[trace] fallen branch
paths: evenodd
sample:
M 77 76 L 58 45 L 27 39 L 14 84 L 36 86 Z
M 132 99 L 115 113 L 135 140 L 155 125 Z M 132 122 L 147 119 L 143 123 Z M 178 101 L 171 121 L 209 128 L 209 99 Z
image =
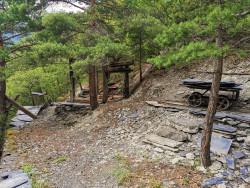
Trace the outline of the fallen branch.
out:
M 38 117 L 28 110 L 19 104 L 18 103 L 7 96 L 6 95 L 6 99 L 13 105 L 23 112 L 29 116 L 34 119 L 37 119 Z

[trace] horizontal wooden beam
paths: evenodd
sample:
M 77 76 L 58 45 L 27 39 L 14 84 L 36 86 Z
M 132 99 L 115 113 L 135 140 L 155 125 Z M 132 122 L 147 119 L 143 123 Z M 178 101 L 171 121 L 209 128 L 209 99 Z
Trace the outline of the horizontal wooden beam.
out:
M 18 103 L 7 96 L 6 97 L 6 98 L 10 103 L 23 112 L 29 116 L 34 119 L 35 119 L 39 118 L 34 114 L 19 104 Z
M 135 63 L 133 62 L 119 62 L 115 63 L 113 62 L 109 64 L 110 67 L 114 67 L 125 66 L 133 65 Z
M 128 68 L 118 67 L 109 67 L 107 70 L 107 72 L 113 73 L 116 72 L 132 72 L 132 69 Z

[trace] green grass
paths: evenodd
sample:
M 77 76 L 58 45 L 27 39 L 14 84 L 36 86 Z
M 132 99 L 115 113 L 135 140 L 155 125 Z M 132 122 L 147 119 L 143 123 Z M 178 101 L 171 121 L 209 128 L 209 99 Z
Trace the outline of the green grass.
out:
M 66 161 L 66 159 L 67 158 L 63 157 L 56 160 L 56 162 L 59 162 L 57 163 L 64 161 Z

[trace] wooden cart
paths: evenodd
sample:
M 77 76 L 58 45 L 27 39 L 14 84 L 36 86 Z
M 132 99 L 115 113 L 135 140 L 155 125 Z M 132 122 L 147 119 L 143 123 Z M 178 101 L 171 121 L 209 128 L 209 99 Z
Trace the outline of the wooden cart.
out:
M 187 79 L 181 81 L 180 85 L 183 86 L 194 89 L 206 90 L 202 93 L 198 92 L 194 92 L 188 96 L 188 102 L 191 106 L 195 107 L 198 107 L 206 104 L 207 105 L 209 100 L 209 96 L 204 95 L 211 89 L 212 81 L 205 81 L 193 79 Z M 242 90 L 242 85 L 240 84 L 235 84 L 234 82 L 230 81 L 221 81 L 220 91 L 224 91 L 231 92 L 231 96 L 219 95 L 218 104 L 218 109 L 222 110 L 226 110 L 227 109 L 235 102 L 239 100 L 240 90 Z

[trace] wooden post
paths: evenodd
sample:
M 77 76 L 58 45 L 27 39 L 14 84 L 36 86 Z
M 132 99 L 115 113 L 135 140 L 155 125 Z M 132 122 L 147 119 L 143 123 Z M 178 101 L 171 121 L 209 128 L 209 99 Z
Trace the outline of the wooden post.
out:
M 96 67 L 96 88 L 97 96 L 99 93 L 99 78 L 98 71 L 98 67 Z
M 6 97 L 6 98 L 10 103 L 23 112 L 29 116 L 34 119 L 37 119 L 38 117 L 28 110 L 19 104 L 18 103 L 7 96 Z
M 125 72 L 124 87 L 124 96 L 125 98 L 129 98 L 129 72 Z M 126 66 L 124 67 L 128 68 L 130 67 Z
M 102 68 L 103 80 L 103 101 L 101 102 L 106 103 L 108 99 L 108 79 L 109 75 L 108 75 L 109 73 L 107 71 L 107 66 L 103 66 Z
M 73 70 L 71 64 L 72 66 L 73 60 L 74 59 L 69 59 L 69 65 L 70 73 L 69 71 L 70 85 L 70 102 L 74 102 L 73 101 L 75 97 L 75 83 L 73 75 L 74 76 Z

